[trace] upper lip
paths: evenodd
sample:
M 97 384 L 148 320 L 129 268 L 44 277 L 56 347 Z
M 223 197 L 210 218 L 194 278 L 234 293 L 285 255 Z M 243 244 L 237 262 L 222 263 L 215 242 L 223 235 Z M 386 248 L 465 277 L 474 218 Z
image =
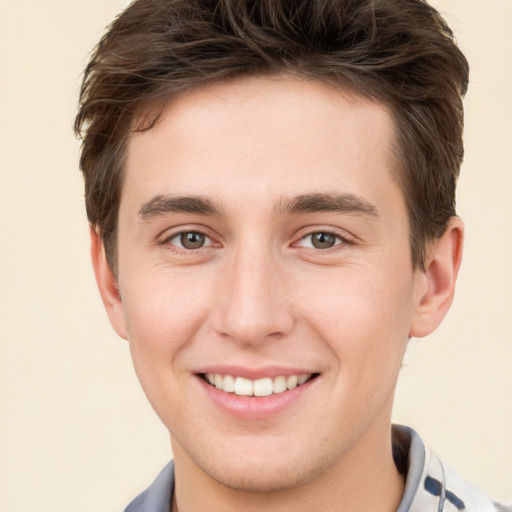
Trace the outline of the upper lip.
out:
M 267 377 L 274 378 L 279 376 L 283 376 L 287 377 L 293 375 L 315 374 L 319 372 L 303 367 L 266 366 L 264 367 L 251 367 L 224 365 L 211 365 L 196 369 L 195 374 L 213 374 L 230 375 L 236 377 L 241 377 L 252 380 L 255 380 Z

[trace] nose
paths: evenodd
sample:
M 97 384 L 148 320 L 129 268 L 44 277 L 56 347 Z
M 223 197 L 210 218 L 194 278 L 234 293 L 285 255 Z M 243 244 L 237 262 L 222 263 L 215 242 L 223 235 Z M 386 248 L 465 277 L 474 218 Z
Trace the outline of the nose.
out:
M 257 249 L 240 250 L 225 262 L 224 270 L 219 275 L 217 300 L 213 318 L 213 328 L 220 335 L 230 338 L 243 345 L 258 345 L 271 339 L 277 339 L 290 333 L 293 328 L 295 320 L 287 292 L 286 280 L 283 268 L 283 262 L 278 262 L 278 258 L 269 250 Z

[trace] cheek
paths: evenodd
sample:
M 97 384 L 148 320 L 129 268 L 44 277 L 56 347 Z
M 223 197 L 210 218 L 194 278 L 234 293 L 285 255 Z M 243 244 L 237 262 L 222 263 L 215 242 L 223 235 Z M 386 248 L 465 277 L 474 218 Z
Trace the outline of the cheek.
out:
M 302 309 L 303 315 L 328 345 L 339 365 L 342 373 L 351 375 L 356 379 L 368 374 L 380 375 L 396 373 L 400 367 L 408 336 L 411 312 L 412 280 L 405 276 L 401 278 L 374 271 L 370 268 L 363 269 L 344 269 L 324 282 L 321 278 L 315 279 L 315 289 L 303 288 L 299 302 L 308 306 Z
M 189 342 L 207 314 L 206 305 L 208 301 L 209 293 L 204 280 L 198 273 L 161 271 L 157 268 L 140 274 L 138 278 L 130 277 L 130 284 L 122 288 L 123 304 L 129 340 L 134 357 L 158 357 L 160 363 L 172 361 L 184 346 Z
M 173 419 L 172 411 L 187 411 L 187 404 L 183 403 L 184 397 L 180 391 L 183 379 L 187 376 L 180 359 L 196 336 L 207 315 L 208 292 L 203 283 L 189 275 L 186 279 L 177 273 L 156 271 L 143 273 L 137 278 L 131 277 L 130 284 L 122 289 L 124 310 L 126 321 L 130 351 L 135 371 L 145 393 L 156 412 L 166 425 L 172 425 Z

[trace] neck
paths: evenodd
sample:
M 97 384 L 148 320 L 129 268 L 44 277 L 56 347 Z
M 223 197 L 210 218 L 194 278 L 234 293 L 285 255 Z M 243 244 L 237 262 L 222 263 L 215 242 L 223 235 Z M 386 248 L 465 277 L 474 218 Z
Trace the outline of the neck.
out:
M 376 436 L 371 430 L 362 438 L 354 448 L 332 467 L 313 480 L 297 487 L 269 493 L 248 491 L 229 488 L 210 477 L 195 464 L 177 441 L 173 438 L 173 449 L 175 461 L 175 494 L 172 508 L 173 512 L 190 512 L 201 510 L 232 512 L 242 510 L 249 512 L 265 510 L 273 512 L 305 512 L 313 510 L 320 512 L 350 512 L 371 510 L 375 512 L 389 512 L 396 511 L 400 503 L 404 488 L 404 482 L 393 461 L 390 428 L 383 433 Z

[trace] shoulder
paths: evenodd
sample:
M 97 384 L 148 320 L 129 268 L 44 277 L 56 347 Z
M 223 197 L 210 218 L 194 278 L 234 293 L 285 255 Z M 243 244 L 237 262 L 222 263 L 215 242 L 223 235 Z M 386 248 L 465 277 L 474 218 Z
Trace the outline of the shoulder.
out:
M 507 507 L 496 502 L 476 488 L 462 477 L 452 470 L 448 468 L 445 469 L 446 487 L 446 499 L 449 503 L 453 504 L 455 508 L 447 508 L 447 512 L 452 510 L 457 511 L 463 510 L 469 512 L 512 512 L 512 506 Z
M 174 465 L 172 460 L 163 469 L 151 485 L 143 492 L 136 497 L 128 506 L 124 512 L 168 512 L 174 488 Z
M 401 426 L 394 426 L 393 431 L 394 444 L 398 446 L 398 452 L 407 458 L 406 467 L 404 474 L 406 483 L 403 499 L 397 512 L 512 512 L 512 508 L 497 504 L 491 499 L 449 468 L 445 467 L 436 454 L 426 448 L 418 434 L 412 429 Z

